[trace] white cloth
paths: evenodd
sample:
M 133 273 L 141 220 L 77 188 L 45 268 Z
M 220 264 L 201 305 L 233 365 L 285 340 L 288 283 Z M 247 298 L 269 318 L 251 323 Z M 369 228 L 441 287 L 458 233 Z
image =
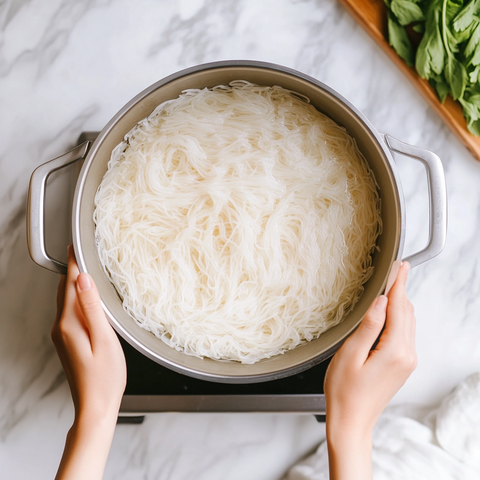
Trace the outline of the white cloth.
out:
M 436 430 L 436 435 L 439 443 L 443 449 L 451 454 L 459 460 L 480 469 L 480 372 L 469 377 L 456 388 L 442 403 L 437 413 Z
M 438 408 L 428 409 L 424 407 L 402 406 L 389 408 L 379 419 L 373 433 L 373 443 L 372 460 L 374 480 L 480 480 L 480 373 L 476 373 L 464 380 L 450 395 L 446 397 Z M 290 469 L 283 480 L 328 480 L 328 458 L 326 442 L 323 442 L 315 453 Z

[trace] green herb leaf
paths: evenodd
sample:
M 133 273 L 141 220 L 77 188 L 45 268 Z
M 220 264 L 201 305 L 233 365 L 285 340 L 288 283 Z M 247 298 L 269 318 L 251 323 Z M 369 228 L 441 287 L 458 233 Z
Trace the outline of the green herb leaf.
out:
M 430 56 L 432 69 L 435 73 L 440 74 L 443 69 L 445 61 L 445 52 L 440 31 L 438 23 L 435 25 L 435 29 L 432 35 L 429 45 L 428 52 Z
M 464 116 L 467 120 L 467 123 L 471 123 L 479 119 L 479 112 L 475 105 L 472 104 L 464 100 L 460 100 L 460 103 L 462 107 Z
M 467 75 L 466 70 L 463 64 L 456 59 L 453 55 L 450 55 L 447 60 L 445 67 L 444 73 L 446 81 L 450 84 L 451 92 L 453 99 L 456 100 L 462 97 L 467 83 Z
M 473 94 L 475 95 L 471 95 L 468 99 L 468 103 L 472 104 L 473 105 L 478 109 L 480 109 L 480 94 Z
M 418 33 L 424 33 L 425 31 L 425 27 L 424 23 L 419 23 L 413 26 L 412 27 L 413 30 Z
M 469 62 L 468 61 L 468 65 L 472 65 L 475 66 L 480 65 L 480 44 L 479 42 L 476 46 L 472 56 Z
M 469 73 L 469 78 L 471 83 L 475 83 L 478 81 L 478 77 L 480 72 L 480 66 L 477 66 L 473 71 Z
M 429 39 L 426 32 L 418 47 L 415 59 L 415 67 L 417 71 L 422 78 L 426 79 L 430 78 L 431 72 L 430 60 L 430 56 L 427 51 L 429 42 Z
M 455 31 L 459 32 L 465 30 L 472 22 L 475 14 L 477 14 L 480 10 L 480 0 L 473 0 L 468 3 L 468 5 L 461 10 L 455 17 L 453 23 L 453 27 Z
M 479 136 L 480 134 L 480 120 L 475 120 L 477 121 L 472 121 L 467 123 L 467 127 L 470 132 L 471 133 L 476 136 Z
M 396 17 L 401 26 L 409 25 L 410 23 L 424 20 L 424 16 L 422 11 L 420 7 L 415 3 L 409 0 L 391 0 L 391 11 Z
M 427 79 L 431 77 L 433 72 L 439 74 L 443 71 L 445 60 L 445 52 L 439 25 L 439 19 L 440 11 L 438 7 L 429 9 L 425 26 L 425 32 L 419 45 L 416 53 L 415 66 L 421 77 Z
M 456 43 L 459 44 L 466 42 L 468 42 L 472 35 L 475 29 L 479 22 L 479 20 L 477 16 L 475 16 L 473 21 L 472 22 L 465 30 L 457 32 L 453 29 L 452 33 L 456 40 Z
M 389 43 L 394 49 L 401 58 L 404 59 L 409 66 L 413 65 L 414 56 L 414 52 L 413 47 L 408 37 L 404 27 L 397 23 L 390 14 L 388 18 L 388 23 Z
M 416 69 L 421 77 L 428 80 L 437 93 L 439 100 L 443 103 L 450 93 L 452 98 L 459 101 L 470 132 L 475 135 L 480 135 L 480 0 L 385 0 L 388 10 L 389 41 L 398 54 L 409 64 L 414 60 Z M 404 27 L 413 23 L 412 30 L 423 34 L 416 51 L 410 42 Z
M 446 0 L 446 9 L 447 17 L 449 21 L 449 24 L 455 20 L 453 19 L 457 16 L 464 6 L 464 1 L 462 0 Z
M 480 135 L 480 111 L 478 107 L 475 103 L 470 102 L 463 99 L 458 100 L 462 106 L 463 114 L 467 121 L 467 127 L 470 132 L 474 135 Z
M 469 96 L 473 95 L 478 94 L 480 95 L 480 84 L 478 83 L 473 83 L 475 84 L 468 85 L 465 90 L 464 99 L 465 97 L 468 101 Z
M 475 25 L 475 27 L 472 32 L 464 51 L 464 56 L 467 58 L 471 57 L 474 53 L 476 48 L 480 41 L 480 22 L 477 20 L 473 20 L 475 21 L 471 23 Z
M 441 103 L 443 104 L 447 96 L 450 91 L 450 89 L 448 85 L 441 76 L 437 76 L 437 78 L 433 79 L 430 80 L 431 85 L 434 87 Z
M 456 36 L 450 28 L 453 22 L 453 20 L 461 9 L 463 5 L 463 0 L 446 0 L 443 5 L 442 10 L 444 9 L 444 18 L 445 22 L 442 21 L 442 29 L 446 38 L 448 43 L 449 44 L 444 47 L 454 53 L 458 53 L 459 49 L 458 45 L 460 42 L 458 41 Z

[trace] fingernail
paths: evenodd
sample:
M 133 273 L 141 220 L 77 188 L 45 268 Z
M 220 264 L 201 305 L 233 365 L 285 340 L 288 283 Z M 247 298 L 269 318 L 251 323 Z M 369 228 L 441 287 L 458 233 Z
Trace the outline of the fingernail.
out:
M 84 273 L 81 273 L 77 278 L 77 283 L 80 291 L 87 291 L 91 289 L 91 281 L 89 275 Z
M 387 297 L 384 295 L 382 295 L 377 298 L 377 303 L 376 301 L 375 308 L 376 308 L 383 311 L 386 309 L 388 301 Z
M 412 269 L 411 268 L 411 264 L 410 266 L 409 262 L 405 262 L 407 261 L 401 263 L 404 264 L 405 264 L 408 270 Z

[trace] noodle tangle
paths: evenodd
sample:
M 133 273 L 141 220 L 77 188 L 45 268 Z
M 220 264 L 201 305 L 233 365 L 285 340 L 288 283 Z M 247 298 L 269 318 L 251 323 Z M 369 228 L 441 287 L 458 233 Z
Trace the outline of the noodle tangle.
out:
M 343 128 L 315 109 L 304 97 L 279 87 L 258 86 L 244 81 L 236 81 L 227 86 L 185 91 L 177 99 L 164 102 L 147 118 L 138 123 L 112 152 L 107 171 L 96 193 L 94 216 L 98 254 L 105 271 L 122 299 L 124 309 L 137 323 L 177 350 L 196 356 L 251 363 L 283 353 L 320 336 L 323 332 L 342 321 L 361 296 L 364 284 L 372 274 L 372 254 L 381 228 L 380 201 L 373 175 L 354 141 Z

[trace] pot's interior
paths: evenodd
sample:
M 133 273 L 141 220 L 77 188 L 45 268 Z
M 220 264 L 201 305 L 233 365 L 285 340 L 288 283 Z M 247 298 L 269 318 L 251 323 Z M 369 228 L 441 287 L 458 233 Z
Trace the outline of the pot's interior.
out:
M 341 100 L 327 87 L 312 79 L 292 71 L 271 65 L 248 62 L 226 62 L 219 64 L 199 67 L 173 76 L 159 82 L 140 94 L 118 113 L 100 134 L 88 155 L 78 181 L 73 216 L 74 244 L 80 269 L 92 275 L 98 287 L 105 309 L 114 328 L 133 346 L 152 359 L 181 373 L 208 380 L 231 383 L 248 383 L 274 379 L 297 373 L 327 358 L 338 349 L 342 342 L 358 325 L 373 299 L 383 291 L 392 261 L 400 255 L 401 235 L 401 205 L 396 183 L 389 160 L 370 128 L 356 111 Z M 139 121 L 148 116 L 158 105 L 166 100 L 176 98 L 184 89 L 211 87 L 240 79 L 263 85 L 279 85 L 308 96 L 315 107 L 346 128 L 354 138 L 371 167 L 379 186 L 382 203 L 383 232 L 377 242 L 379 250 L 374 257 L 375 272 L 366 284 L 364 293 L 352 312 L 341 323 L 322 334 L 320 338 L 286 353 L 251 365 L 195 358 L 172 349 L 152 334 L 142 329 L 127 315 L 113 286 L 104 273 L 98 258 L 95 245 L 93 215 L 95 194 L 106 170 L 112 149 L 123 140 L 124 135 Z

